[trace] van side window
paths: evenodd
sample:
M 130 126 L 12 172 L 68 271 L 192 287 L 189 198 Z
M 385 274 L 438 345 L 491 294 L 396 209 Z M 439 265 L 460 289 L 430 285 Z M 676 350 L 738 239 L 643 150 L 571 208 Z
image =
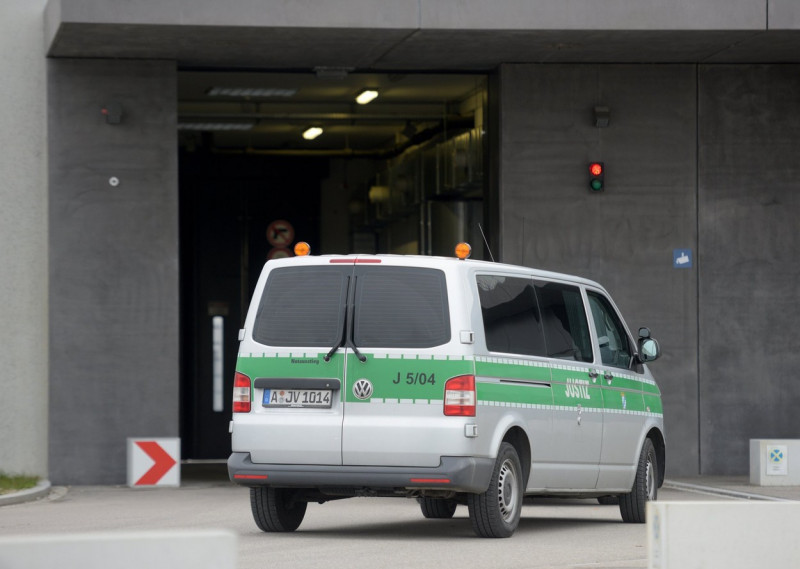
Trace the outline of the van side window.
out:
M 593 353 L 586 314 L 580 291 L 578 287 L 557 283 L 547 283 L 536 281 L 536 290 L 540 308 L 548 356 L 562 359 L 589 362 L 593 361 Z
M 343 269 L 328 267 L 293 267 L 273 270 L 266 283 L 254 325 L 253 338 L 260 343 L 273 346 L 315 346 L 328 347 L 334 345 L 340 336 L 343 324 L 347 276 Z
M 589 302 L 596 331 L 602 363 L 610 366 L 628 369 L 631 364 L 632 351 L 628 337 L 619 317 L 610 302 L 603 296 L 595 292 L 588 291 Z
M 486 343 L 489 351 L 540 356 L 546 356 L 544 336 L 532 279 L 499 276 L 479 275 L 476 278 L 480 300 Z
M 413 348 L 428 348 L 447 343 L 450 339 L 449 305 L 444 272 L 437 269 L 429 269 L 405 267 L 385 267 L 379 268 L 363 267 L 358 270 L 355 287 L 355 316 L 353 339 L 356 347 Z

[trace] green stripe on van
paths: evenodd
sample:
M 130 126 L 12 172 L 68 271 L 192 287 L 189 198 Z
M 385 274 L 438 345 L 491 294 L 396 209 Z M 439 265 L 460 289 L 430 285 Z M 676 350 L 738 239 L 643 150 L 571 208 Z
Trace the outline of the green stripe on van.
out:
M 374 354 L 364 353 L 367 362 L 360 362 L 353 353 L 348 355 L 348 382 L 351 386 L 358 379 L 365 378 L 372 382 L 374 390 L 371 399 L 397 401 L 442 401 L 444 397 L 444 387 L 447 380 L 456 376 L 475 373 L 473 360 L 460 356 L 435 356 L 403 357 L 386 354 Z M 350 403 L 364 403 L 370 400 L 357 399 L 350 388 L 345 391 L 345 402 Z
M 484 382 L 480 380 L 476 385 L 478 404 L 489 402 L 500 404 L 511 404 L 547 408 L 552 407 L 553 402 L 552 395 L 552 390 L 548 387 L 534 384 L 524 385 L 517 383 L 508 383 L 501 381 Z
M 328 363 L 324 361 L 324 353 L 291 352 L 289 353 L 267 354 L 254 354 L 246 355 L 240 353 L 237 360 L 236 371 L 245 374 L 253 380 L 260 377 L 303 378 L 342 378 L 344 356 L 340 354 L 334 354 Z
M 515 360 L 495 358 L 476 358 L 475 367 L 475 372 L 476 376 L 506 379 L 513 379 L 533 381 L 550 382 L 550 368 L 544 363 L 521 360 Z

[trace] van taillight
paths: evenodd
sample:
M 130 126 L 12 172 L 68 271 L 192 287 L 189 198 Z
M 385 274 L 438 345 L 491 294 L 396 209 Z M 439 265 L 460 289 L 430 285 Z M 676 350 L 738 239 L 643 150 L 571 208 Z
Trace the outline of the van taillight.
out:
M 475 416 L 476 408 L 476 400 L 475 379 L 473 375 L 465 375 L 452 378 L 446 381 L 444 395 L 444 415 L 449 416 Z
M 233 413 L 249 413 L 251 409 L 251 382 L 249 377 L 236 371 L 234 379 L 233 400 Z

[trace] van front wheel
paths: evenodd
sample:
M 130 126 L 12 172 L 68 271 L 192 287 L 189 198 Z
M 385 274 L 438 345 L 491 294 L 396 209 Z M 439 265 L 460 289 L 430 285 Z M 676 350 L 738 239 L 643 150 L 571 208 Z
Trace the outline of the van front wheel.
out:
M 297 490 L 267 487 L 250 487 L 251 510 L 257 526 L 264 532 L 291 532 L 298 528 L 304 517 L 307 507 L 307 502 L 296 500 Z
M 521 513 L 523 492 L 520 460 L 514 447 L 508 443 L 502 443 L 500 447 L 489 486 L 486 492 L 479 494 L 468 494 L 469 515 L 475 533 L 482 537 L 503 538 L 512 536 L 518 525 Z
M 632 491 L 619 496 L 619 507 L 623 521 L 627 523 L 646 523 L 646 502 L 656 500 L 658 484 L 657 475 L 658 471 L 656 453 L 652 441 L 648 438 L 644 442 L 641 452 Z

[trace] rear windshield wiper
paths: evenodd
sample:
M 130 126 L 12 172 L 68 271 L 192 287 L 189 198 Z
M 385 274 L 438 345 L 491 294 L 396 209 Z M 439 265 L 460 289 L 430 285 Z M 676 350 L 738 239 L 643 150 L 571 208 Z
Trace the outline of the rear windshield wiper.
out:
M 350 319 L 351 325 L 350 336 L 347 341 L 347 345 L 352 348 L 353 351 L 356 356 L 362 363 L 366 362 L 367 358 L 362 354 L 360 352 L 356 346 L 354 340 L 355 316 L 355 301 L 350 308 Z M 354 301 L 356 297 L 355 289 L 354 285 Z
M 345 294 L 345 314 L 340 332 L 335 344 L 323 358 L 324 362 L 329 362 L 332 356 L 343 344 L 345 335 L 345 331 L 347 327 L 347 323 L 349 308 L 347 302 L 349 297 L 350 275 L 347 278 L 347 284 Z
M 337 340 L 335 344 L 323 358 L 324 362 L 329 362 L 332 356 L 343 344 L 348 323 L 348 320 L 354 322 L 354 306 L 346 303 L 345 308 L 345 317 L 343 320 L 343 325 Z M 362 354 L 360 352 L 352 340 L 348 338 L 346 345 L 351 348 L 356 356 L 362 363 L 368 359 Z M 348 277 L 348 281 L 346 298 L 349 298 L 350 277 Z
M 344 333 L 344 326 L 338 338 L 336 343 L 323 358 L 324 362 L 329 362 L 333 354 L 342 346 L 342 342 Z
M 362 363 L 366 362 L 367 358 L 362 354 L 360 352 L 353 342 L 349 342 L 349 347 L 351 347 L 354 353 L 357 357 Z

